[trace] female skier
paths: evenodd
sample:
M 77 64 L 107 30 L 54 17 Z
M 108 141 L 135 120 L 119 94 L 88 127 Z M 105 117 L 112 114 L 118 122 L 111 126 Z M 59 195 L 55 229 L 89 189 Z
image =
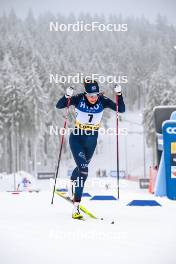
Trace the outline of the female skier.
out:
M 97 81 L 86 80 L 84 83 L 85 88 L 85 92 L 73 96 L 73 88 L 70 87 L 66 89 L 66 93 L 57 103 L 56 108 L 61 109 L 67 107 L 68 103 L 68 97 L 70 100 L 70 105 L 75 106 L 76 118 L 74 131 L 70 135 L 69 142 L 72 154 L 75 160 L 76 166 L 72 173 L 71 179 L 72 187 L 72 193 L 74 191 L 72 198 L 74 206 L 72 214 L 72 218 L 77 219 L 82 219 L 83 215 L 80 213 L 79 206 L 81 199 L 85 182 L 88 176 L 88 165 L 90 162 L 94 152 L 97 144 L 98 132 L 104 108 L 109 108 L 116 111 L 116 104 L 110 99 L 106 97 L 101 93 L 99 91 L 99 87 Z M 125 112 L 125 105 L 124 103 L 120 85 L 116 85 L 114 88 L 115 93 L 119 95 L 118 98 L 118 111 L 121 113 Z

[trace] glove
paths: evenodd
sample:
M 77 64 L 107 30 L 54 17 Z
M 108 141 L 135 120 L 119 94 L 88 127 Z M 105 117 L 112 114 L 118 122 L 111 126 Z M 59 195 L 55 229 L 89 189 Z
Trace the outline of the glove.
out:
M 73 96 L 73 92 L 74 90 L 72 87 L 68 87 L 66 90 L 66 95 L 65 96 L 66 98 L 71 97 Z
M 114 86 L 114 92 L 119 95 L 121 95 L 122 92 L 121 85 L 117 84 Z

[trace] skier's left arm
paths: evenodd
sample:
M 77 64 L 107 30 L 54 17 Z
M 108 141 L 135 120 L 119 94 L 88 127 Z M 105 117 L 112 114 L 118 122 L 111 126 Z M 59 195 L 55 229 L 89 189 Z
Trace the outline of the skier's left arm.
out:
M 122 94 L 122 90 L 120 85 L 116 84 L 114 88 L 114 91 L 117 96 L 118 94 L 118 111 L 121 113 L 125 112 L 125 105 Z M 110 99 L 104 96 L 103 97 L 103 102 L 104 108 L 109 108 L 115 111 L 116 111 L 116 103 L 114 102 Z
M 115 111 L 116 111 L 116 103 L 109 98 L 108 98 L 104 96 L 103 95 L 102 100 L 104 108 L 109 108 Z M 122 94 L 121 94 L 119 95 L 118 96 L 118 111 L 121 113 L 125 112 L 125 105 Z

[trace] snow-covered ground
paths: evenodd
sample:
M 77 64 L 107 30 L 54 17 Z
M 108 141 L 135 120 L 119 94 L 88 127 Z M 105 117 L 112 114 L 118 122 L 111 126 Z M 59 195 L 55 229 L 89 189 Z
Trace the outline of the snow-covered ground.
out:
M 139 183 L 125 180 L 120 180 L 120 201 L 92 201 L 88 198 L 83 198 L 82 204 L 86 206 L 90 211 L 99 217 L 103 217 L 104 221 L 89 219 L 85 222 L 73 220 L 71 217 L 72 205 L 56 195 L 53 206 L 51 203 L 53 180 L 37 180 L 31 175 L 25 172 L 18 173 L 9 175 L 5 174 L 0 174 L 0 264 L 24 264 L 36 264 L 40 263 L 45 264 L 54 263 L 89 263 L 136 264 L 140 263 L 147 264 L 176 264 L 176 257 L 174 253 L 176 241 L 176 231 L 175 227 L 176 219 L 176 201 L 172 201 L 165 198 L 154 197 L 145 190 L 139 189 Z M 126 113 L 125 120 L 120 123 L 120 127 L 126 127 L 129 133 L 127 137 L 123 136 L 119 136 L 120 158 L 120 168 L 133 176 L 143 177 L 144 168 L 143 151 L 143 133 L 141 125 L 141 115 L 138 113 Z M 98 154 L 95 154 L 90 164 L 89 171 L 89 177 L 86 183 L 85 192 L 89 192 L 92 196 L 100 194 L 117 196 L 116 179 L 112 177 L 102 178 L 95 178 L 96 171 L 100 168 L 106 170 L 108 176 L 111 170 L 116 170 L 116 135 L 99 137 L 103 145 L 99 145 Z M 33 189 L 40 189 L 40 193 L 34 193 L 22 192 L 18 194 L 14 194 L 5 191 L 13 190 L 14 186 L 14 178 L 17 184 L 25 176 L 32 182 Z M 73 160 L 62 160 L 58 178 L 57 187 L 65 188 L 68 180 L 67 171 L 73 169 L 75 165 Z M 154 199 L 162 205 L 161 207 L 131 207 L 126 205 L 135 199 Z M 146 170 L 151 163 L 151 159 L 150 150 L 146 148 Z M 115 127 L 115 115 L 109 121 L 109 127 Z M 110 223 L 115 220 L 115 224 Z M 128 122 L 132 120 L 133 123 Z
M 27 193 L 13 194 L 5 192 L 0 192 L 0 263 L 5 264 L 26 264 L 73 263 L 109 263 L 113 264 L 117 263 L 121 264 L 128 263 L 172 264 L 176 263 L 175 247 L 176 241 L 176 230 L 175 226 L 176 220 L 176 201 L 172 201 L 165 198 L 157 198 L 150 194 L 145 190 L 139 190 L 138 183 L 120 180 L 120 201 L 92 201 L 88 198 L 83 198 L 82 204 L 84 205 L 99 217 L 104 217 L 105 221 L 93 220 L 89 219 L 85 222 L 81 221 L 72 220 L 71 215 L 72 205 L 56 195 L 54 201 L 54 205 L 51 205 L 51 190 L 45 191 L 38 193 Z M 90 182 L 87 183 L 85 191 L 89 191 L 90 195 L 99 194 L 107 194 L 116 195 L 116 190 L 111 186 L 115 185 L 114 180 L 106 179 L 100 179 L 102 185 L 98 188 L 90 187 Z M 134 199 L 156 199 L 162 206 L 160 207 L 131 207 L 126 205 Z M 107 191 L 104 186 L 108 182 L 111 188 Z M 109 224 L 114 220 L 116 224 Z

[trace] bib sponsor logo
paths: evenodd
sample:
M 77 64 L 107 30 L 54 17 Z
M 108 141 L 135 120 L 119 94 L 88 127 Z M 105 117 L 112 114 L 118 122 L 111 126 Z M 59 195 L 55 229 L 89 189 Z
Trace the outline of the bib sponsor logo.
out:
M 84 109 L 97 110 L 101 107 L 99 106 L 101 105 L 97 104 L 96 105 L 92 107 L 88 107 L 85 102 L 81 101 L 79 107 L 80 105 L 80 108 Z

